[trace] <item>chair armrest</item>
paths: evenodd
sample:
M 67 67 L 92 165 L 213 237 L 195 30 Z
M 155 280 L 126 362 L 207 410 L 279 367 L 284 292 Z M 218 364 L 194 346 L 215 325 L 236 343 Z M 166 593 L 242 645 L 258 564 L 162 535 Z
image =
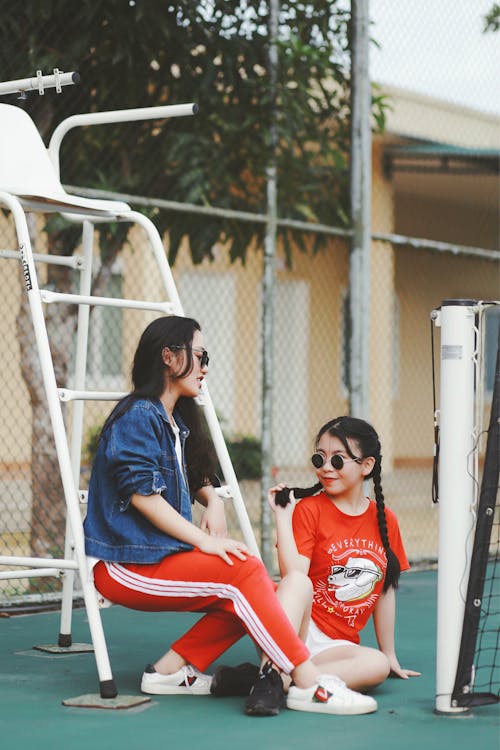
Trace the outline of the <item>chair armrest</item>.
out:
M 198 113 L 198 105 L 194 103 L 183 104 L 109 111 L 74 115 L 64 119 L 55 129 L 51 137 L 48 149 L 49 156 L 58 174 L 60 173 L 59 164 L 59 154 L 62 141 L 67 132 L 76 127 L 95 125 L 168 118 L 192 115 Z

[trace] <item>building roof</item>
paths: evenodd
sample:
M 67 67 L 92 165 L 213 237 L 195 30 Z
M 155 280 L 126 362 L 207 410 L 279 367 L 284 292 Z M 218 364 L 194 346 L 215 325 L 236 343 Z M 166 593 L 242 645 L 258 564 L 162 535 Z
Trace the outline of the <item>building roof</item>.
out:
M 387 146 L 384 150 L 384 169 L 387 176 L 393 175 L 395 171 L 457 174 L 463 175 L 482 174 L 500 174 L 500 149 L 463 147 L 451 144 L 428 141 L 420 141 Z
M 411 139 L 416 145 L 423 144 L 469 150 L 480 151 L 492 151 L 497 154 L 500 147 L 500 116 L 493 114 L 471 109 L 432 97 L 386 85 L 380 87 L 387 99 L 389 107 L 386 113 L 386 133 L 398 138 Z

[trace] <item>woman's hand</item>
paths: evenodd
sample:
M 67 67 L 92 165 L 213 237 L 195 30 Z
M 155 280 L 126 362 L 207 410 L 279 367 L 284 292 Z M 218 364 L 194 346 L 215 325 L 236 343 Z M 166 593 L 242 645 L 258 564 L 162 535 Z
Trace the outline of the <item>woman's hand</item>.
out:
M 276 496 L 278 493 L 288 489 L 287 484 L 281 483 L 268 490 L 268 502 L 271 508 L 274 513 L 286 513 L 292 516 L 296 501 L 292 490 L 289 491 L 288 496 L 289 502 L 284 506 L 276 502 Z
M 201 530 L 207 532 L 212 536 L 219 537 L 226 537 L 227 533 L 227 526 L 224 502 L 216 493 L 212 486 L 206 486 L 199 491 L 197 495 L 197 500 L 206 507 L 202 515 L 200 526 Z
M 220 537 L 225 537 L 227 533 L 227 525 L 224 506 L 222 500 L 220 500 L 221 507 L 213 505 L 209 506 L 203 513 L 201 519 L 200 528 L 204 531 L 208 532 L 211 536 Z
M 402 668 L 399 663 L 395 655 L 388 656 L 390 667 L 390 677 L 397 677 L 403 679 L 407 679 L 414 676 L 419 676 L 422 674 L 419 672 Z
M 214 501 L 210 502 L 204 511 L 201 520 L 200 527 L 203 531 L 207 531 L 211 536 L 220 537 L 225 537 L 227 534 L 227 526 L 224 503 L 221 498 L 216 497 Z
M 243 542 L 227 538 L 222 538 L 206 535 L 205 538 L 198 546 L 201 551 L 207 554 L 220 556 L 227 564 L 232 566 L 234 564 L 229 555 L 233 555 L 244 562 L 251 553 Z

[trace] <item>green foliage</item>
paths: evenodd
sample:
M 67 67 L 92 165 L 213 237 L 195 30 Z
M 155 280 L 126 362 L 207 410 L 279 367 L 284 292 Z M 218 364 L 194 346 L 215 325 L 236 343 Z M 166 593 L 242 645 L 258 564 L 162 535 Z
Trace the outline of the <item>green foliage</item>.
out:
M 484 17 L 484 23 L 483 32 L 497 32 L 500 28 L 500 4 L 494 3 L 488 12 Z
M 90 427 L 86 435 L 83 446 L 83 462 L 87 467 L 91 467 L 95 458 L 103 424 L 98 424 Z
M 375 125 L 375 130 L 382 133 L 385 129 L 386 123 L 386 115 L 388 111 L 393 109 L 390 103 L 389 97 L 388 97 L 382 93 L 379 86 L 373 83 L 372 88 L 372 115 Z
M 231 438 L 225 437 L 227 447 L 236 476 L 239 480 L 248 479 L 258 479 L 261 475 L 261 462 L 262 454 L 261 443 L 259 439 L 252 436 L 243 436 L 237 435 Z M 83 462 L 87 467 L 91 467 L 96 454 L 100 436 L 103 424 L 99 423 L 90 427 L 86 435 L 83 447 Z
M 268 60 L 269 39 L 268 28 L 269 3 L 244 0 L 186 0 L 178 2 L 167 0 L 80 0 L 69 9 L 68 0 L 0 0 L 3 37 L 0 58 L 3 79 L 25 78 L 41 68 L 45 74 L 55 68 L 80 71 L 81 85 L 66 88 L 60 96 L 49 90 L 43 98 L 33 93 L 25 104 L 47 138 L 62 118 L 74 113 L 195 101 L 200 107 L 199 115 L 168 122 L 148 122 L 75 129 L 64 141 L 62 155 L 62 178 L 65 183 L 253 212 L 265 212 L 265 173 L 271 156 L 270 130 L 276 102 L 278 192 L 279 216 L 345 226 L 348 214 L 349 82 L 349 14 L 341 0 L 281 1 L 278 40 L 279 64 L 276 98 L 272 86 Z M 188 234 L 194 263 L 211 256 L 213 245 L 220 238 L 231 238 L 231 259 L 244 258 L 252 238 L 263 241 L 264 225 L 193 215 L 187 221 L 184 215 L 162 209 L 154 218 L 160 231 L 170 231 L 170 262 L 175 260 L 183 235 Z M 115 252 L 124 235 L 102 225 L 104 256 Z M 280 231 L 290 253 L 292 235 L 302 249 L 306 243 L 289 230 Z M 381 125 L 382 100 L 375 98 L 375 122 Z M 68 238 L 68 253 L 74 239 Z
M 226 443 L 233 467 L 238 480 L 251 479 L 259 479 L 261 476 L 261 471 L 262 449 L 260 440 L 251 436 L 237 436 L 231 439 L 226 439 Z

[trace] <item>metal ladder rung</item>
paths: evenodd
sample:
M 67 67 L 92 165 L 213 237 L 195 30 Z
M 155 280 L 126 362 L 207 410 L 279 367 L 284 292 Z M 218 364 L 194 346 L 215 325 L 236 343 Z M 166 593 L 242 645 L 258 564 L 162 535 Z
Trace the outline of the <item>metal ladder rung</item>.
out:
M 58 256 L 46 254 L 34 253 L 32 255 L 34 262 L 42 262 L 51 265 L 58 265 L 67 266 L 73 268 L 81 268 L 83 260 L 81 255 L 63 256 Z M 0 258 L 10 259 L 20 261 L 20 255 L 19 250 L 14 251 L 6 250 L 0 250 Z
M 41 558 L 21 556 L 0 556 L 0 565 L 29 566 L 33 566 L 37 568 L 49 566 L 58 570 L 63 569 L 78 570 L 78 565 L 76 561 L 71 559 Z
M 37 568 L 33 569 L 26 569 L 15 571 L 0 572 L 0 580 L 4 580 L 39 577 L 57 577 L 60 572 L 60 568 Z
M 148 310 L 162 312 L 165 314 L 172 314 L 176 311 L 172 302 L 151 302 L 139 300 L 131 300 L 93 296 L 62 293 L 55 292 L 47 290 L 40 290 L 40 295 L 42 302 L 46 303 L 63 302 L 76 305 L 83 304 L 98 306 L 103 306 L 121 308 Z
M 128 392 L 108 391 L 97 391 L 75 390 L 64 388 L 57 388 L 60 401 L 65 402 L 76 400 L 103 401 L 117 401 L 128 395 Z

